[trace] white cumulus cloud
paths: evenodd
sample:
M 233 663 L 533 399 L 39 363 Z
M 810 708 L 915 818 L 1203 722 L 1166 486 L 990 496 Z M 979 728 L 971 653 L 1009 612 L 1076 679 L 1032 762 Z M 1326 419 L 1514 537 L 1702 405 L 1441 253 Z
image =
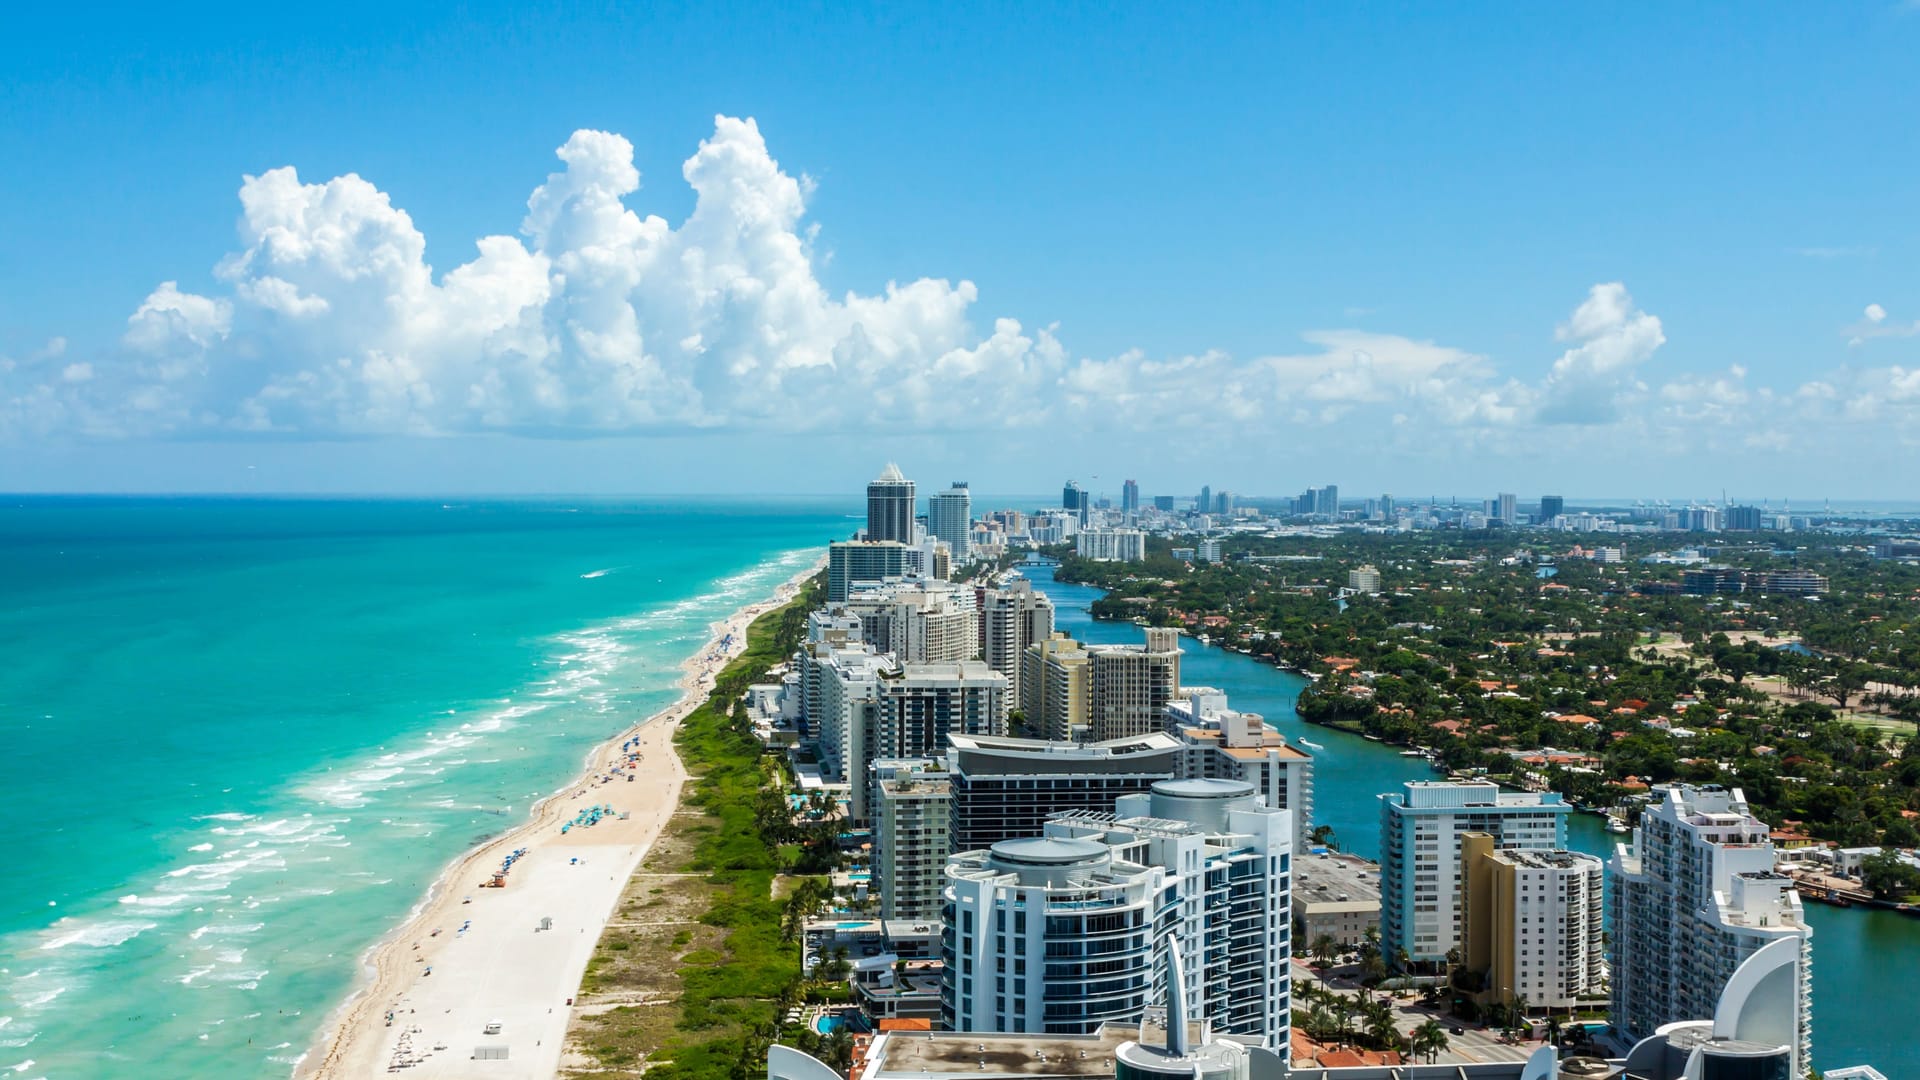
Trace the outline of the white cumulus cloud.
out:
M 1136 349 L 1101 359 L 1071 355 L 1052 326 L 977 315 L 974 283 L 933 276 L 835 295 L 823 285 L 806 210 L 812 182 L 779 166 L 753 120 L 722 117 L 680 171 L 695 203 L 679 224 L 634 209 L 643 185 L 629 140 L 609 132 L 578 130 L 556 152 L 557 166 L 532 190 L 517 234 L 480 237 L 466 261 L 439 271 L 414 220 L 374 184 L 354 173 L 310 183 L 286 166 L 243 179 L 237 249 L 216 267 L 206 296 L 163 281 L 129 317 L 117 351 L 73 357 L 61 338 L 22 360 L 0 359 L 0 433 L 103 437 L 250 432 L 312 437 L 483 432 L 586 435 L 727 429 L 769 433 L 860 430 L 1217 431 L 1261 439 L 1286 429 L 1357 423 L 1402 447 L 1482 446 L 1525 453 L 1544 425 L 1582 425 L 1595 438 L 1679 428 L 1691 437 L 1801 415 L 1906 413 L 1914 378 L 1904 368 L 1852 370 L 1778 394 L 1749 384 L 1746 370 L 1656 378 L 1649 363 L 1667 341 L 1661 319 L 1639 307 L 1622 282 L 1594 284 L 1537 352 L 1502 358 L 1431 340 L 1361 329 L 1308 329 L 1294 348 L 1242 358 L 1212 349 L 1158 357 Z M 1860 331 L 1876 336 L 1911 332 L 1873 304 Z M 1590 437 L 1562 428 L 1556 445 Z

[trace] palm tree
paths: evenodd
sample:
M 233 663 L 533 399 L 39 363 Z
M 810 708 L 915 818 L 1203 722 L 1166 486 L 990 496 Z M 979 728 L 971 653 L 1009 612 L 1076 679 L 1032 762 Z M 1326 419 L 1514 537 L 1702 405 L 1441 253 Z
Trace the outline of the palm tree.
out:
M 1305 1025 L 1310 1035 L 1317 1040 L 1324 1042 L 1331 1041 L 1330 1036 L 1336 1035 L 1337 1021 L 1332 1013 L 1323 1005 L 1316 1004 L 1308 1012 L 1305 1019 Z
M 1322 933 L 1313 940 L 1310 946 L 1310 953 L 1316 958 L 1316 965 L 1320 968 L 1323 981 L 1327 979 L 1340 951 L 1340 946 L 1337 940 L 1329 934 Z
M 1352 1042 L 1353 1021 L 1361 1010 L 1360 1003 L 1353 997 L 1336 994 L 1333 1006 L 1338 1016 L 1340 1037 L 1343 1044 Z
M 1395 1013 L 1392 1007 L 1384 1001 L 1370 1001 L 1362 1004 L 1366 1034 L 1376 1049 L 1386 1050 L 1394 1048 L 1399 1043 L 1399 1034 L 1395 1022 Z
M 1415 1029 L 1412 1035 L 1412 1052 L 1417 1055 L 1424 1055 L 1431 1065 L 1439 1053 L 1444 1051 L 1451 1045 L 1446 1029 L 1439 1021 L 1430 1019 Z

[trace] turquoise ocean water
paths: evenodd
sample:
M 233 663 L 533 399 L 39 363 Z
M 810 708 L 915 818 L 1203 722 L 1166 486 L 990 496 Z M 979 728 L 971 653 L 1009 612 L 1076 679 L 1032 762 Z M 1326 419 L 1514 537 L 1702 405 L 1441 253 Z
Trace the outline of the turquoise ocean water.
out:
M 800 501 L 389 501 L 26 499 L 0 499 L 0 804 L 6 884 L 0 891 L 0 1075 L 57 1079 L 139 1075 L 238 1078 L 284 1076 L 358 977 L 358 957 L 407 913 L 449 859 L 523 819 L 533 801 L 568 781 L 593 745 L 671 701 L 679 664 L 704 642 L 709 623 L 771 590 L 852 528 L 847 505 Z

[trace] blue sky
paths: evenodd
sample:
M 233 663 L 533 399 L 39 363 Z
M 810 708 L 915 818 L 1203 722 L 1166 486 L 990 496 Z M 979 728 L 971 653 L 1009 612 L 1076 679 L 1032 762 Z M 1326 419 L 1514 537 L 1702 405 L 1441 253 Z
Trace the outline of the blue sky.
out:
M 1911 210 L 1920 186 L 1919 8 L 1896 3 L 1816 6 L 1329 6 L 1318 9 L 883 8 L 416 11 L 393 5 L 263 14 L 258 8 L 26 12 L 0 46 L 0 225 L 0 488 L 115 490 L 833 490 L 861 481 L 889 456 L 1000 490 L 1049 490 L 1056 474 L 1138 475 L 1147 488 L 1414 490 L 1908 497 L 1920 415 L 1920 244 Z M 466 293 L 447 286 L 486 235 L 512 241 L 474 266 Z M 701 160 L 703 215 L 681 165 Z M 527 204 L 547 191 L 544 232 Z

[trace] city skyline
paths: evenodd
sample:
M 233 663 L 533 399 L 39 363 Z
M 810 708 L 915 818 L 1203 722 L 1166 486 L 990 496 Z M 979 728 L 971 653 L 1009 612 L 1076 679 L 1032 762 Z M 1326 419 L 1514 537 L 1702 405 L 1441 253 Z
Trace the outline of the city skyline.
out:
M 143 15 L 81 33 L 68 12 L 34 12 L 5 48 L 11 158 L 54 155 L 65 168 L 14 170 L 0 189 L 19 207 L 0 336 L 0 489 L 153 492 L 736 492 L 848 486 L 783 452 L 802 437 L 823 457 L 963 458 L 980 489 L 1007 488 L 1041 451 L 1085 463 L 1160 432 L 1155 462 L 1244 491 L 1277 472 L 1341 473 L 1348 490 L 1433 489 L 1466 474 L 1503 490 L 1610 491 L 1627 474 L 1839 500 L 1877 496 L 1920 432 L 1920 326 L 1906 229 L 1916 141 L 1900 135 L 1915 87 L 1900 75 L 1920 26 L 1911 4 L 1710 21 L 1650 10 L 1603 21 L 1565 12 L 1510 19 L 1269 13 L 1167 26 L 1156 13 L 1104 21 L 1013 11 L 947 26 L 910 11 L 884 22 L 743 12 L 420 16 L 346 39 L 366 60 L 349 70 L 320 59 L 291 25 L 176 27 Z M 516 59 L 537 42 L 572 60 L 576 78 L 538 82 Z M 816 71 L 824 41 L 863 62 Z M 1029 76 L 1012 86 L 982 76 L 1011 60 Z M 1622 54 L 1637 58 L 1635 79 L 1604 78 Z

